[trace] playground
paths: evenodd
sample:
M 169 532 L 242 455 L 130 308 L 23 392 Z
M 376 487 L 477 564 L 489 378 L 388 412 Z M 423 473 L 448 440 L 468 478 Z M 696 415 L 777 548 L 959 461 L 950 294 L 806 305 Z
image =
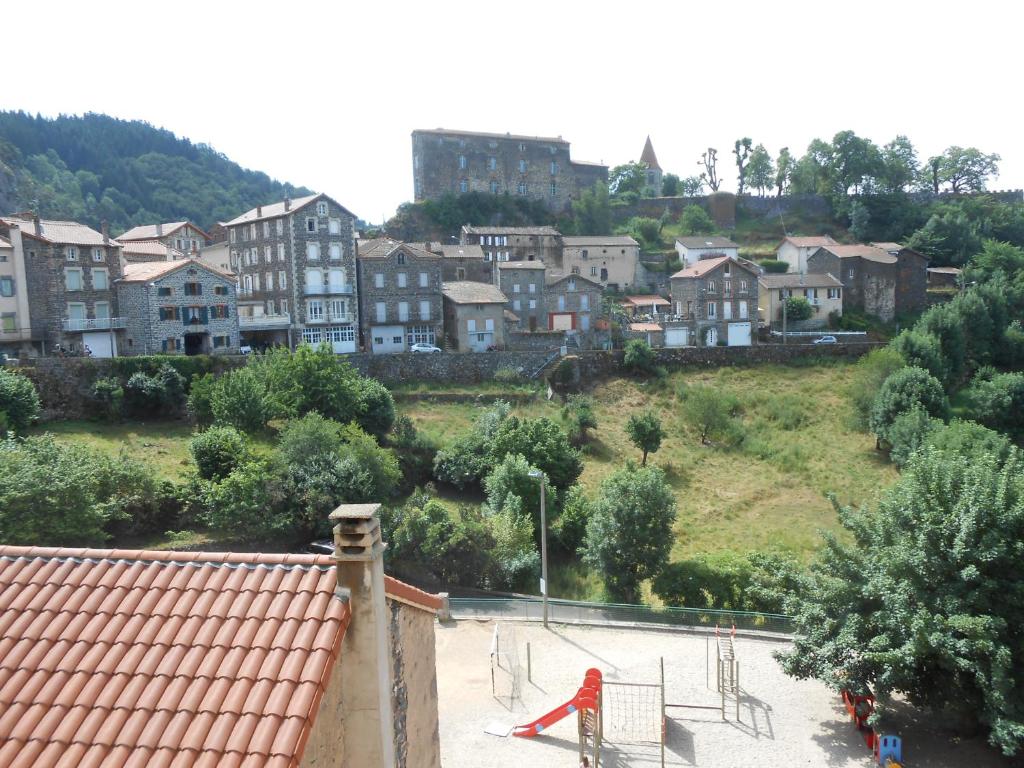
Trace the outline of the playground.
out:
M 676 631 L 642 630 L 552 624 L 547 631 L 538 623 L 465 620 L 436 627 L 437 670 L 442 764 L 447 768 L 520 768 L 524 766 L 579 767 L 581 740 L 593 767 L 595 742 L 599 742 L 600 766 L 682 766 L 706 768 L 756 768 L 792 766 L 863 767 L 878 765 L 840 697 L 816 681 L 797 681 L 784 675 L 772 656 L 785 642 L 720 633 L 719 637 Z M 893 730 L 902 739 L 902 766 L 937 768 L 1005 768 L 1012 764 L 979 739 L 957 739 L 910 706 L 896 706 Z M 600 713 L 594 710 L 600 693 Z

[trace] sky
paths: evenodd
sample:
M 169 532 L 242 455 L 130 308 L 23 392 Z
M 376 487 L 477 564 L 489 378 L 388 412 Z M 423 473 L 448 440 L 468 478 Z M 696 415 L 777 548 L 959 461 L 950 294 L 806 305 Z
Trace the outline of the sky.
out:
M 732 142 L 746 135 L 775 155 L 783 145 L 799 156 L 811 140 L 849 129 L 882 145 L 900 133 L 909 136 L 923 159 L 953 144 L 1003 156 L 993 189 L 1024 187 L 1021 37 L 1024 5 L 1011 0 L 811 2 L 570 2 L 566 0 L 496 2 L 304 2 L 136 2 L 36 0 L 23 35 L 12 29 L 0 46 L 9 72 L 0 107 L 49 115 L 97 112 L 148 122 L 214 148 L 243 166 L 330 195 L 368 221 L 381 222 L 412 196 L 411 130 L 443 128 L 562 137 L 571 142 L 572 158 L 614 165 L 638 159 L 648 133 L 664 171 L 696 176 L 700 155 L 708 146 L 718 148 L 722 189 L 735 189 Z

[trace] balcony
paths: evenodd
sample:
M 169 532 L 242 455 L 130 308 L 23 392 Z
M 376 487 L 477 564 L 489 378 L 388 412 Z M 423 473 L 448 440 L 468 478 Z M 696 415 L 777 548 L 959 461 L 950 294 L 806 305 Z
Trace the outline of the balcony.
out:
M 126 326 L 126 318 L 120 317 L 114 317 L 110 318 L 76 319 L 63 320 L 62 327 L 65 332 L 76 332 L 124 329 Z
M 322 285 L 306 285 L 304 288 L 304 295 L 350 295 L 354 294 L 354 286 L 350 284 L 341 285 L 335 284 L 326 284 Z
M 354 313 L 327 313 L 318 318 L 306 316 L 306 324 L 311 325 L 315 325 L 339 323 L 346 324 L 355 322 L 355 317 Z
M 285 313 L 283 314 L 268 314 L 248 316 L 244 315 L 238 315 L 239 325 L 241 330 L 261 330 L 281 328 L 286 328 L 290 326 L 291 322 L 290 314 Z

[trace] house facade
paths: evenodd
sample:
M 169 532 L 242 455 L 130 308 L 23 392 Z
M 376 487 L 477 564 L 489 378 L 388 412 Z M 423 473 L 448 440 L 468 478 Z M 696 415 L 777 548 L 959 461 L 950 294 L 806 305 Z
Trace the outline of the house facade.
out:
M 312 344 L 327 343 L 335 353 L 349 353 L 357 350 L 358 312 L 356 292 L 356 255 L 354 215 L 327 195 L 318 194 L 257 207 L 226 223 L 231 265 L 239 280 L 239 321 L 243 344 L 254 346 Z
M 608 179 L 608 168 L 604 165 L 573 161 L 570 156 L 570 143 L 560 137 L 554 138 L 437 129 L 412 131 L 414 201 L 440 199 L 445 194 L 485 193 L 494 195 L 507 194 L 544 202 L 548 209 L 562 211 L 583 190 Z
M 599 283 L 602 287 L 617 290 L 626 290 L 635 284 L 639 259 L 639 243 L 631 237 L 613 235 L 611 236 L 581 236 L 563 237 L 563 248 L 559 272 L 566 274 L 577 274 Z
M 566 275 L 555 274 L 548 275 L 546 288 L 547 320 L 547 330 L 560 330 L 570 333 L 589 334 L 595 327 L 595 322 L 601 312 L 601 297 L 603 289 L 599 283 L 580 275 Z
M 547 328 L 546 281 L 545 283 L 546 267 L 542 261 L 512 261 L 499 262 L 497 266 L 499 290 L 508 298 L 507 308 L 518 317 L 518 329 L 535 331 Z
M 676 237 L 675 247 L 681 263 L 686 266 L 692 266 L 703 259 L 727 256 L 733 258 L 738 258 L 739 245 L 726 238 L 718 236 L 695 236 L 691 237 Z
M 239 350 L 239 330 L 236 297 L 236 285 L 233 277 L 213 269 L 196 259 L 190 258 L 182 261 L 129 264 L 116 284 L 118 303 L 126 320 L 124 354 L 144 355 L 159 354 L 237 354 Z
M 463 281 L 494 283 L 496 278 L 496 262 L 491 258 L 486 258 L 481 245 L 465 244 L 445 244 L 436 242 L 424 243 L 422 247 L 441 256 L 442 280 L 448 282 Z
M 904 248 L 888 250 L 872 245 L 835 245 L 820 248 L 807 259 L 808 272 L 833 274 L 841 280 L 843 285 L 843 312 L 854 310 L 875 316 L 885 321 L 892 321 L 895 317 L 922 311 L 927 305 L 927 258 L 911 249 Z
M 87 352 L 96 358 L 116 356 L 123 340 L 124 318 L 119 316 L 114 282 L 121 277 L 120 246 L 106 234 L 72 221 L 44 220 L 30 214 L 0 217 L 0 235 L 10 242 L 16 271 L 18 260 L 24 265 L 24 288 L 14 285 L 15 294 L 24 289 L 28 314 L 28 330 L 21 318 L 15 318 L 15 327 L 30 335 L 34 348 L 45 354 L 51 353 L 58 347 L 74 354 Z
M 895 305 L 896 316 L 902 316 L 923 312 L 928 306 L 927 292 L 928 286 L 928 268 L 930 260 L 924 255 L 899 243 L 884 242 L 871 244 L 872 246 L 883 249 L 891 256 L 896 258 L 897 269 Z
M 7 236 L 0 236 L 0 351 L 13 356 L 32 353 L 32 332 L 26 284 L 25 266 L 20 231 L 17 227 L 3 229 Z
M 826 234 L 821 236 L 787 236 L 778 247 L 776 253 L 776 259 L 785 262 L 789 265 L 789 272 L 807 273 L 807 259 L 819 248 L 839 244 L 830 236 Z
M 121 253 L 122 265 L 158 261 L 174 261 L 188 258 L 188 254 L 157 240 L 122 241 L 118 241 L 121 246 Z
M 505 345 L 504 328 L 507 297 L 493 284 L 464 281 L 443 282 L 444 322 L 447 345 L 454 352 L 483 352 L 493 349 L 502 349 Z
M 671 275 L 670 282 L 674 313 L 672 322 L 665 325 L 665 346 L 714 346 L 718 345 L 749 346 L 754 342 L 758 304 L 758 274 L 756 270 L 731 257 L 720 257 L 702 260 Z
M 843 290 L 841 280 L 830 274 L 815 274 L 787 273 L 785 274 L 764 274 L 759 277 L 759 319 L 774 328 L 781 327 L 783 322 L 783 307 L 786 300 L 791 297 L 801 297 L 806 299 L 812 308 L 812 318 L 801 322 L 801 327 L 821 327 L 828 324 L 830 316 L 842 316 Z
M 191 222 L 185 221 L 140 226 L 132 228 L 117 238 L 120 243 L 139 242 L 147 241 L 154 242 L 160 242 L 168 248 L 186 255 L 198 254 L 211 238 L 208 233 Z
M 551 226 L 529 227 L 489 227 L 464 225 L 460 233 L 460 243 L 464 245 L 479 245 L 483 252 L 485 260 L 497 262 L 538 260 L 550 265 L 556 263 L 561 256 L 562 246 L 562 235 Z
M 443 338 L 442 279 L 441 256 L 422 248 L 384 238 L 360 244 L 357 262 L 362 341 L 363 348 L 376 354 L 404 352 L 417 343 L 440 344 Z

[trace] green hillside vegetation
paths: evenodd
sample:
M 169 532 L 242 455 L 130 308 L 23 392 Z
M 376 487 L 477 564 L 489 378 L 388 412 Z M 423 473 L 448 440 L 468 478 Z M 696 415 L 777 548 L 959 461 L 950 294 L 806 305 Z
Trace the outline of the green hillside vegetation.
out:
M 32 209 L 44 217 L 77 220 L 97 228 L 106 220 L 114 236 L 133 226 L 146 223 L 190 220 L 205 228 L 234 217 L 256 205 L 306 193 L 310 190 L 274 180 L 264 173 L 244 169 L 206 144 L 197 144 L 144 122 L 120 120 L 101 114 L 47 118 L 20 112 L 0 112 L 0 213 Z

